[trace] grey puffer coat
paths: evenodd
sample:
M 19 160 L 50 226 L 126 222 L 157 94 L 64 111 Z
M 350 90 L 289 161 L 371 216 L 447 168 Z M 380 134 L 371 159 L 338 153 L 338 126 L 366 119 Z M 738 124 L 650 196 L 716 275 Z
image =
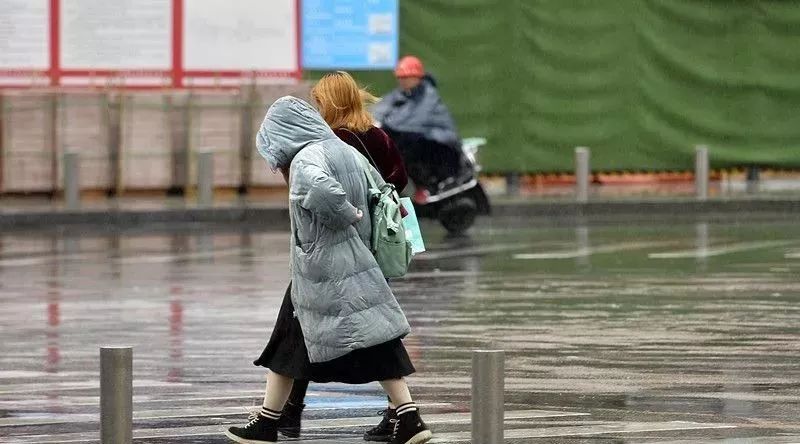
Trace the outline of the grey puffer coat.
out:
M 282 97 L 270 107 L 257 135 L 257 149 L 272 167 L 284 169 L 290 165 L 290 216 L 292 223 L 292 248 L 291 257 L 292 301 L 305 338 L 311 363 L 330 361 L 354 350 L 370 347 L 408 334 L 411 329 L 370 250 L 371 224 L 368 208 L 368 182 L 359 160 L 360 154 L 337 137 L 314 108 L 298 98 Z M 379 184 L 384 181 L 374 167 L 370 172 Z M 358 209 L 365 216 L 358 221 Z

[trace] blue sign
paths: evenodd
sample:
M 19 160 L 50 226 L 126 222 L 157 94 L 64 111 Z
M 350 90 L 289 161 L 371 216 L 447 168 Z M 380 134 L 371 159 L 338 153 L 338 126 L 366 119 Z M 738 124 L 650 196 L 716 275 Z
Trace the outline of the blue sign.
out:
M 398 0 L 302 0 L 302 64 L 304 69 L 332 70 L 337 69 L 358 69 L 371 70 L 393 69 L 397 61 L 399 34 L 398 28 L 399 20 Z

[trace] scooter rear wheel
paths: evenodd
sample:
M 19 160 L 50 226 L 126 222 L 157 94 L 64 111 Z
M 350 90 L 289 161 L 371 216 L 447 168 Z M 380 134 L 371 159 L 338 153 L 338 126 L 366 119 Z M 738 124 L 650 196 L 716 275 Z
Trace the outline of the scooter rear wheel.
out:
M 478 211 L 477 204 L 472 198 L 466 197 L 457 197 L 443 205 L 438 215 L 439 221 L 450 234 L 462 234 L 474 224 Z

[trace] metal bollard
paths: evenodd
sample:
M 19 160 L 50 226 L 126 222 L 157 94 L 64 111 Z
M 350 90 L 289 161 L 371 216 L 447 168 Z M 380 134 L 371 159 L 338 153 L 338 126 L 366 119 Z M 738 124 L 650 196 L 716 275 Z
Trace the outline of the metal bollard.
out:
M 132 444 L 132 418 L 133 414 L 132 397 L 132 347 L 101 347 L 100 351 L 101 371 L 100 379 L 101 427 L 101 444 Z
M 66 208 L 72 210 L 79 208 L 80 204 L 80 191 L 79 168 L 79 154 L 75 152 L 65 152 L 63 155 L 63 185 L 65 204 Z
M 504 364 L 505 352 L 501 350 L 474 350 L 472 364 L 473 368 L 472 383 L 472 407 L 471 411 L 472 427 L 472 442 L 483 444 L 503 444 L 504 440 Z
M 590 162 L 590 149 L 586 147 L 577 147 L 575 150 L 575 165 L 576 187 L 576 198 L 577 202 L 582 203 L 588 202 L 589 196 Z
M 749 194 L 753 194 L 758 193 L 760 186 L 760 168 L 757 166 L 751 166 L 747 168 L 746 185 L 746 192 Z
M 700 145 L 696 147 L 695 166 L 695 186 L 696 196 L 698 200 L 707 200 L 709 189 L 709 168 L 708 147 L 704 145 Z
M 203 151 L 197 153 L 197 178 L 198 200 L 198 204 L 204 206 L 209 206 L 213 204 L 213 182 L 214 178 L 213 151 Z
M 515 197 L 519 196 L 521 187 L 521 177 L 520 173 L 508 173 L 506 176 L 506 195 L 509 196 Z

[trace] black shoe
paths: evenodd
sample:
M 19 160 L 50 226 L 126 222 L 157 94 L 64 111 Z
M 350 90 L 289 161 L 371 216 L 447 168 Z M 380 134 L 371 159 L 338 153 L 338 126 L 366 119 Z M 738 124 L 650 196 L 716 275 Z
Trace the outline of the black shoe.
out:
M 386 409 L 377 413 L 378 415 L 382 415 L 383 417 L 382 421 L 375 427 L 365 432 L 363 440 L 377 442 L 387 442 L 391 441 L 392 436 L 397 418 L 396 409 Z
M 432 439 L 432 434 L 420 417 L 418 409 L 398 415 L 398 421 L 395 425 L 394 433 L 390 444 L 422 444 L 426 443 Z
M 278 422 L 278 431 L 283 435 L 289 438 L 299 438 L 301 433 L 301 421 L 302 413 L 305 407 L 305 404 L 296 405 L 288 402 L 285 405 L 283 412 Z
M 243 427 L 230 427 L 225 433 L 226 436 L 237 443 L 246 444 L 273 444 L 277 443 L 277 420 L 268 419 L 257 412 L 253 412 L 250 416 L 250 422 Z

